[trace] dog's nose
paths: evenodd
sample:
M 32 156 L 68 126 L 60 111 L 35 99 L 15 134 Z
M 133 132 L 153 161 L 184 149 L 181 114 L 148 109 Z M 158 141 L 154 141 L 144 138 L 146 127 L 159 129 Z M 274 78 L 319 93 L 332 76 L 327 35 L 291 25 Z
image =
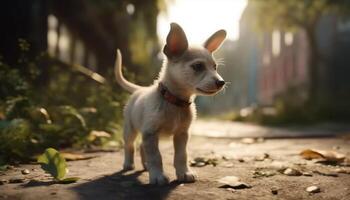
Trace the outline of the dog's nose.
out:
M 217 80 L 216 83 L 217 87 L 220 88 L 225 85 L 225 81 L 223 80 Z

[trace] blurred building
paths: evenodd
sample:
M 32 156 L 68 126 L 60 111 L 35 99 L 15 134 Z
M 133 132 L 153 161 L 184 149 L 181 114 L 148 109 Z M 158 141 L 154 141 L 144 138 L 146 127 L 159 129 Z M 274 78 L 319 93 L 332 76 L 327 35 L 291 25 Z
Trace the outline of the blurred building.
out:
M 244 80 L 241 84 L 241 101 L 233 104 L 238 104 L 243 107 L 247 106 L 256 105 L 269 106 L 274 104 L 278 98 L 283 97 L 295 104 L 304 102 L 308 97 L 308 56 L 309 49 L 306 35 L 304 31 L 290 32 L 285 32 L 278 30 L 267 32 L 258 31 L 252 26 L 255 12 L 254 6 L 249 3 L 242 15 L 240 23 L 240 38 L 238 42 L 239 61 L 244 72 Z M 350 58 L 347 53 L 350 49 L 350 21 L 343 21 L 333 15 L 322 16 L 316 30 L 317 40 L 321 59 L 319 63 L 320 70 L 319 75 L 319 85 L 324 101 L 332 102 L 340 107 L 349 105 L 350 95 L 347 91 L 350 91 L 350 79 L 346 77 L 350 70 L 349 66 Z

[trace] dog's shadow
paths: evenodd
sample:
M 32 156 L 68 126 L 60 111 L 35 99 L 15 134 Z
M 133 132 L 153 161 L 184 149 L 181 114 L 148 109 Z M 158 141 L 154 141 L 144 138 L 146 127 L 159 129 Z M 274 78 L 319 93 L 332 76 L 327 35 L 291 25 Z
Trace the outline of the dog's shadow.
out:
M 159 199 L 165 199 L 173 189 L 175 189 L 180 183 L 174 181 L 164 186 L 156 186 L 142 183 L 138 178 L 142 173 L 147 173 L 147 171 L 136 171 L 131 173 L 127 173 L 123 170 L 119 171 L 114 174 L 107 176 L 85 183 L 79 185 L 73 188 L 77 193 L 80 197 L 80 199 L 92 200 L 99 199 L 125 199 L 129 200 L 134 199 L 150 199 L 154 200 Z

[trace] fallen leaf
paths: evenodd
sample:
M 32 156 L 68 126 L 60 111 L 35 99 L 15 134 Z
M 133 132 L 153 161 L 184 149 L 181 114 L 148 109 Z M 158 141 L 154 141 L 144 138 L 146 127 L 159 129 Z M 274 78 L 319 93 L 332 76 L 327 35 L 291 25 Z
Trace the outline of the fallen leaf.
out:
M 80 178 L 78 177 L 68 177 L 70 178 L 66 178 L 58 181 L 58 183 L 63 184 L 68 184 L 77 182 Z
M 257 169 L 253 172 L 253 178 L 268 177 L 270 177 L 276 175 L 276 172 L 267 170 Z
M 316 170 L 314 170 L 313 173 L 325 176 L 338 177 L 338 174 L 330 172 L 323 172 Z
M 243 138 L 239 141 L 244 144 L 248 144 L 261 143 L 265 141 L 263 137 L 262 139 L 261 137 L 259 138 Z
M 104 131 L 100 131 L 94 130 L 90 132 L 90 134 L 95 136 L 98 137 L 104 137 L 109 138 L 112 136 L 110 134 Z
M 66 172 L 66 166 L 67 168 L 66 162 L 63 156 L 56 150 L 52 148 L 47 148 L 44 153 L 38 157 L 37 162 L 41 164 L 42 169 L 43 169 L 48 173 L 52 175 L 55 179 L 60 180 L 65 176 Z
M 96 156 L 81 154 L 70 153 L 66 152 L 62 152 L 61 154 L 67 161 L 71 161 L 84 160 L 95 158 Z
M 251 188 L 251 186 L 246 183 L 242 182 L 241 182 L 239 178 L 235 176 L 226 176 L 218 180 L 218 182 L 224 184 L 218 187 L 221 188 L 227 188 L 240 189 Z
M 337 152 L 335 151 L 327 151 L 321 150 L 305 149 L 307 150 L 303 150 L 300 154 L 300 156 L 307 160 L 318 159 L 322 159 L 327 161 L 338 162 L 343 162 L 345 158 L 345 155 Z

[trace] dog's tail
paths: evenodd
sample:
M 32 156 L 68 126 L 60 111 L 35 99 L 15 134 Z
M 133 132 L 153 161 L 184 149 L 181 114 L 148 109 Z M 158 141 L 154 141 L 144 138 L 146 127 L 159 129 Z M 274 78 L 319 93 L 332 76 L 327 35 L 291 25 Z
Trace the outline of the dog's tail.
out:
M 123 77 L 122 72 L 122 58 L 121 53 L 119 49 L 117 49 L 117 55 L 115 63 L 115 67 L 114 72 L 115 70 L 115 75 L 116 79 L 120 86 L 131 93 L 132 93 L 137 90 L 141 88 L 143 88 L 142 87 L 132 83 L 128 81 Z

